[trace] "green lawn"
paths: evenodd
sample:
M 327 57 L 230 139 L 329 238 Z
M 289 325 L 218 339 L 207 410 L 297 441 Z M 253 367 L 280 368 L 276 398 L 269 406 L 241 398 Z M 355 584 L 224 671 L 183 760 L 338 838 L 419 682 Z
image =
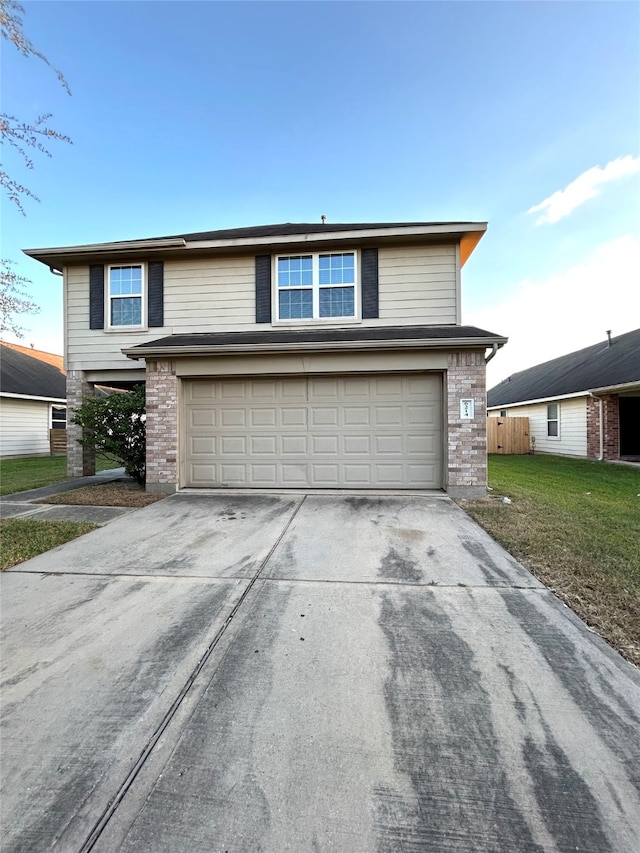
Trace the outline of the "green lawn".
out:
M 97 528 L 95 524 L 64 521 L 40 521 L 25 519 L 5 519 L 0 522 L 0 569 L 3 570 L 29 559 Z
M 49 485 L 63 481 L 67 478 L 66 473 L 66 456 L 57 456 L 53 457 L 32 457 L 16 459 L 9 458 L 0 460 L 0 495 L 5 495 Z M 107 470 L 118 466 L 111 461 L 96 459 L 96 471 Z
M 489 459 L 489 484 L 493 490 L 492 496 L 482 501 L 464 503 L 465 509 L 496 539 L 550 587 L 585 620 L 628 658 L 640 664 L 640 469 L 624 466 L 551 456 L 513 456 L 491 455 Z M 513 503 L 505 505 L 498 499 L 507 495 Z

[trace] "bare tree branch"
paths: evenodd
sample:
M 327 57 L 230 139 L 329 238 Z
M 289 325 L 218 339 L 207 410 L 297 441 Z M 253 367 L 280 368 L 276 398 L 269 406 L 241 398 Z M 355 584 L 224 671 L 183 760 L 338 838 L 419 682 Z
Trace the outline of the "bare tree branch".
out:
M 51 154 L 43 140 L 55 140 L 72 144 L 71 139 L 48 125 L 51 114 L 41 115 L 32 123 L 21 121 L 13 115 L 0 113 L 0 139 L 23 157 L 25 168 L 34 169 L 34 163 L 29 153 L 30 148 L 51 158 Z M 70 95 L 71 91 L 63 74 L 51 64 L 44 54 L 37 50 L 24 35 L 22 17 L 25 8 L 16 0 L 0 0 L 0 31 L 4 39 L 11 42 L 24 57 L 34 56 L 42 61 L 53 70 L 64 89 Z M 22 199 L 26 197 L 39 201 L 36 195 L 25 186 L 11 178 L 0 164 L 0 185 L 5 191 L 10 201 L 16 205 L 21 214 L 25 215 Z
M 7 331 L 14 334 L 19 338 L 24 338 L 24 328 L 16 322 L 15 315 L 27 313 L 32 314 L 37 313 L 41 310 L 36 303 L 29 299 L 24 285 L 31 284 L 30 280 L 17 274 L 12 268 L 14 262 L 3 259 L 0 263 L 0 332 Z

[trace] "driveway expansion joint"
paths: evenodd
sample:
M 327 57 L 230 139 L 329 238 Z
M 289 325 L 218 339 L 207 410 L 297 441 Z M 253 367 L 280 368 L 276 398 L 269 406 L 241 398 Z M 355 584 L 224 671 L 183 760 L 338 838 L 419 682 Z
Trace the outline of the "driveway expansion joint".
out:
M 306 499 L 306 494 L 295 508 L 277 539 L 256 572 L 250 579 L 241 595 L 222 625 L 218 630 L 175 699 L 150 738 L 116 794 L 107 806 L 80 848 L 79 853 L 88 853 L 92 850 L 144 765 L 158 741 L 169 725 L 202 670 L 220 641 L 275 551 L 291 525 Z

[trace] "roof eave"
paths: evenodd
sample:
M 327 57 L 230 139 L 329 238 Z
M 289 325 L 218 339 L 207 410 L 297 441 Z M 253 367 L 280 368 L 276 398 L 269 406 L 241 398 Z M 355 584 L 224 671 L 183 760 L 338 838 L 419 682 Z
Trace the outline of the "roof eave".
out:
M 62 247 L 23 249 L 24 254 L 55 270 L 61 270 L 66 261 L 79 262 L 92 257 L 126 256 L 139 256 L 160 251 L 166 252 L 195 251 L 247 250 L 253 247 L 258 249 L 270 246 L 293 246 L 368 240 L 391 241 L 409 237 L 447 236 L 464 244 L 462 264 L 467 259 L 487 229 L 487 222 L 466 222 L 462 223 L 438 223 L 415 226 L 404 226 L 331 231 L 329 226 L 326 231 L 297 234 L 279 234 L 267 236 L 185 241 L 182 237 L 113 242 Z
M 42 396 L 23 394 L 15 392 L 0 392 L 0 397 L 14 399 L 43 402 L 66 404 L 66 398 L 59 398 L 46 396 Z
M 150 345 L 121 349 L 122 353 L 132 360 L 163 357 L 193 357 L 224 354 L 232 355 L 289 353 L 302 351 L 307 352 L 311 351 L 320 352 L 348 349 L 352 351 L 361 350 L 375 350 L 458 349 L 464 348 L 485 349 L 496 344 L 501 348 L 509 339 L 501 337 L 483 337 L 479 338 L 422 339 L 400 340 L 346 341 L 264 343 L 187 346 L 172 346 L 154 347 Z
M 599 388 L 590 389 L 585 393 L 589 393 L 595 396 L 599 396 L 614 393 L 623 393 L 629 391 L 640 390 L 640 379 L 630 382 L 613 385 L 598 387 Z

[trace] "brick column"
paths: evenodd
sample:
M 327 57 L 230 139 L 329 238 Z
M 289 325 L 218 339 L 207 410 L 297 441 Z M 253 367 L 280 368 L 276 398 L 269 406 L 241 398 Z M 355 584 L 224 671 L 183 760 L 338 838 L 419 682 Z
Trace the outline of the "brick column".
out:
M 608 395 L 603 397 L 604 442 L 604 460 L 611 460 L 618 459 L 620 451 L 619 438 L 619 399 L 617 395 Z
M 600 454 L 600 404 L 598 398 L 588 397 L 586 403 L 587 435 L 587 457 L 594 459 L 598 459 Z
M 486 369 L 483 351 L 464 351 L 448 354 L 447 393 L 448 452 L 447 492 L 453 497 L 473 499 L 486 496 L 487 475 Z M 460 399 L 474 399 L 474 419 L 468 420 L 460 418 Z
M 78 370 L 68 370 L 66 378 L 67 410 L 67 477 L 72 478 L 95 475 L 95 452 L 93 447 L 80 444 L 78 440 L 83 437 L 83 428 L 71 422 L 72 413 L 82 402 L 84 397 L 93 396 L 94 386 L 86 380 L 84 371 Z
M 175 363 L 167 360 L 146 362 L 146 489 L 150 492 L 163 492 L 170 493 L 176 491 L 178 484 L 177 457 L 178 449 L 178 380 L 175 374 Z

